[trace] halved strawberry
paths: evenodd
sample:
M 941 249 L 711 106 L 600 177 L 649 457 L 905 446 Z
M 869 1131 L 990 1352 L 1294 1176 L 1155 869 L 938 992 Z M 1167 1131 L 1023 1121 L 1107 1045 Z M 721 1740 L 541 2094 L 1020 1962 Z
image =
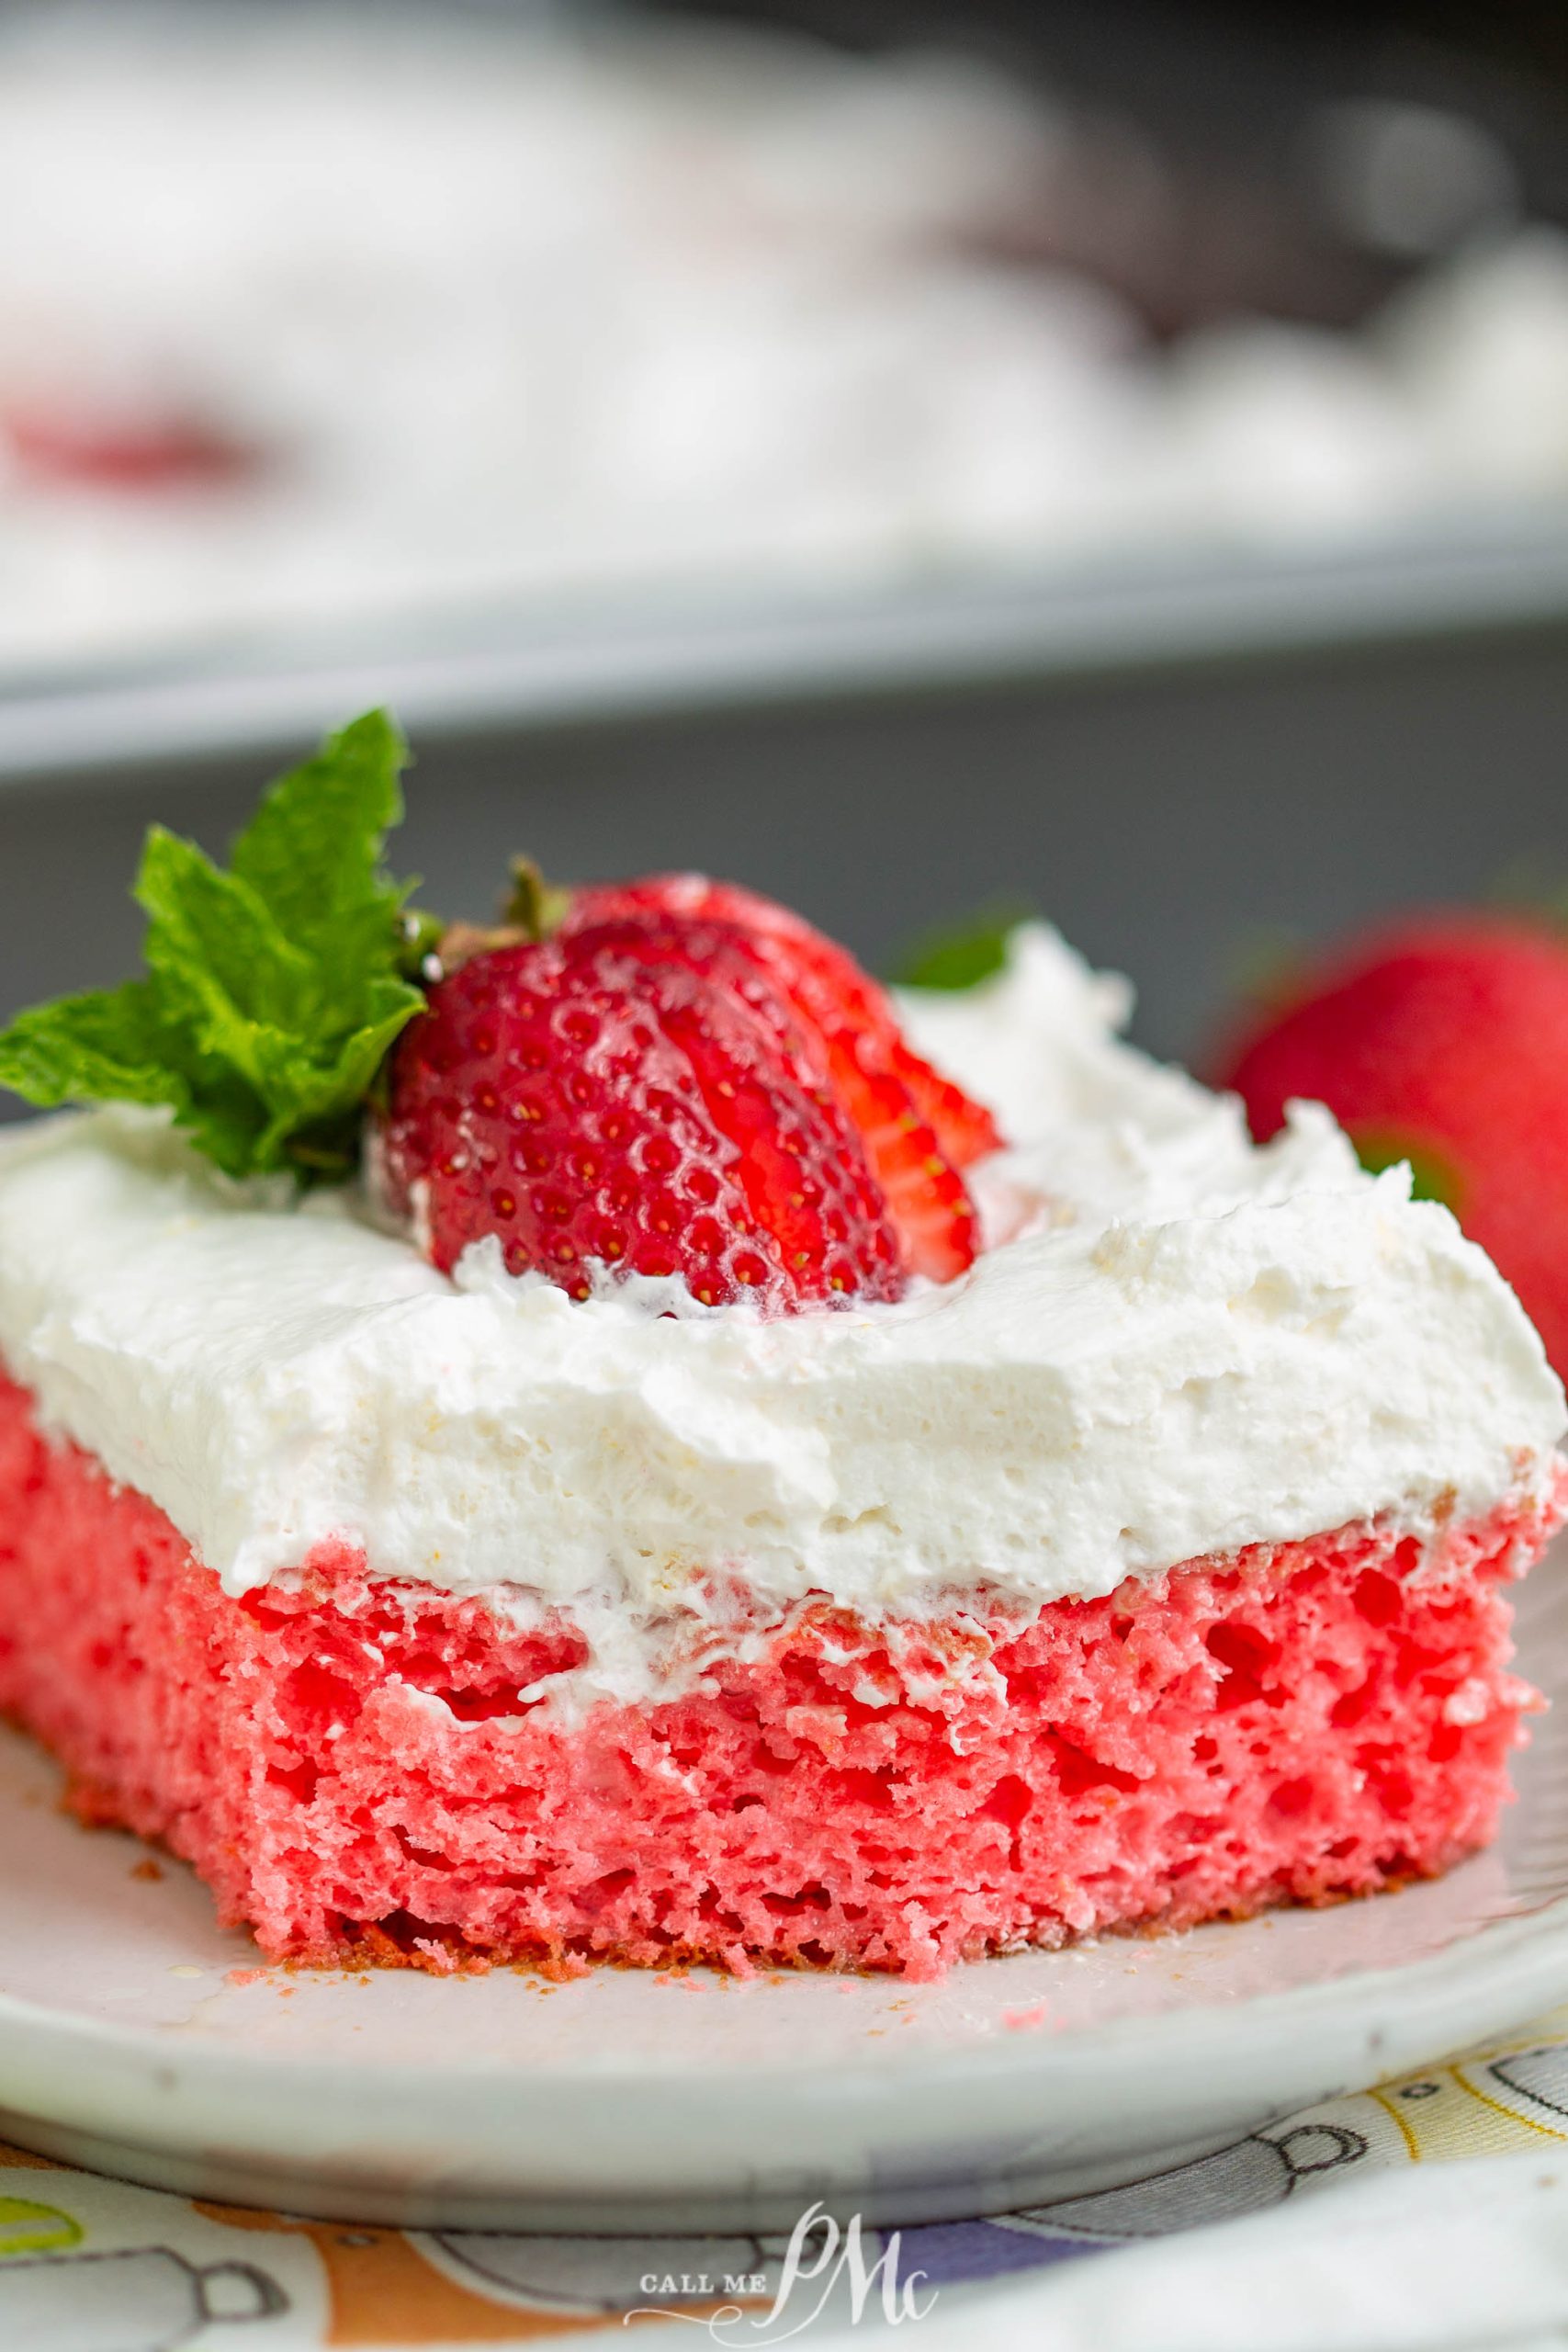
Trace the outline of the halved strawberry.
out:
M 896 1236 L 858 1136 L 839 1104 L 781 1045 L 773 1003 L 753 1010 L 727 978 L 709 978 L 688 960 L 629 952 L 608 935 L 590 933 L 481 951 L 432 986 L 426 1009 L 400 1036 L 390 1058 L 380 1157 L 392 1204 L 422 1223 L 432 1261 L 449 1270 L 468 1244 L 495 1234 L 511 1272 L 537 1268 L 579 1296 L 590 1295 L 586 1261 L 651 1275 L 679 1274 L 705 1304 L 750 1297 L 772 1311 L 852 1297 L 893 1298 L 904 1285 Z
M 692 874 L 587 888 L 575 893 L 564 925 L 568 934 L 614 922 L 642 923 L 665 954 L 682 952 L 711 962 L 723 937 L 790 1008 L 820 1061 L 823 1078 L 854 1121 L 888 1203 L 910 1268 L 936 1281 L 951 1280 L 973 1261 L 976 1246 L 973 1208 L 958 1170 L 1000 1141 L 991 1114 L 930 1067 L 906 1042 L 886 993 L 842 949 L 789 910 L 750 891 Z

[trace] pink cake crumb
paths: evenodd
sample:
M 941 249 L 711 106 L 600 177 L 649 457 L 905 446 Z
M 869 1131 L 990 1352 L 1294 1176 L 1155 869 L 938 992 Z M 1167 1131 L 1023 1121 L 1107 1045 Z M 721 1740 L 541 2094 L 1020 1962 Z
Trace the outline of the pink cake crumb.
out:
M 316 1552 L 293 1579 L 233 1600 L 152 1502 L 111 1483 L 90 1455 L 40 1436 L 23 1389 L 0 1382 L 0 1702 L 63 1760 L 80 1814 L 161 1838 L 210 1883 L 226 1923 L 248 1922 L 265 1955 L 317 1962 L 396 1962 L 447 1973 L 515 1960 L 573 1974 L 590 1962 L 874 1968 L 929 1980 L 955 1960 L 1141 1922 L 1177 1927 L 1287 1901 L 1322 1903 L 1439 1871 L 1493 1836 L 1532 1690 L 1511 1674 L 1507 1587 L 1562 1521 L 1568 1494 L 1447 1529 L 1436 1549 L 1371 1523 L 1187 1564 L 1096 1600 L 1051 1603 L 1027 1621 L 998 1607 L 875 1627 L 823 1603 L 796 1612 L 756 1662 L 720 1661 L 701 1690 L 640 1707 L 600 1702 L 574 1727 L 520 1692 L 584 1655 L 574 1628 L 519 1634 L 480 1600 L 374 1577 L 346 1547 Z

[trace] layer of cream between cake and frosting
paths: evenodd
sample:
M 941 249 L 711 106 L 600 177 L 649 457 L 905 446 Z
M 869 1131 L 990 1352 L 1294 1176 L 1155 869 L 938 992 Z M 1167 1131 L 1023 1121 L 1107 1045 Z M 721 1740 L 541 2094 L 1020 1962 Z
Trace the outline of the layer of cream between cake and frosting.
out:
M 1090 973 L 1051 931 L 1015 933 L 1006 971 L 962 996 L 905 1000 L 916 1041 L 996 1111 L 1011 1147 L 972 1173 L 990 1245 L 966 1277 L 889 1306 L 761 1321 L 744 1309 L 695 1312 L 672 1284 L 638 1284 L 581 1303 L 536 1277 L 507 1277 L 493 1242 L 469 1251 L 450 1281 L 341 1196 L 231 1185 L 205 1172 L 153 1114 L 117 1110 L 38 1121 L 0 1144 L 0 1353 L 46 1419 L 158 1503 L 235 1595 L 293 1569 L 323 1540 L 362 1547 L 372 1571 L 463 1593 L 508 1585 L 520 1610 L 564 1603 L 590 1638 L 592 1683 L 626 1697 L 648 1687 L 675 1628 L 747 1605 L 765 1621 L 811 1591 L 868 1612 L 927 1612 L 982 1587 L 1031 1604 L 1103 1592 L 1189 1558 L 1386 1514 L 1422 1533 L 1543 1484 L 1565 1420 L 1562 1393 L 1515 1296 L 1441 1205 L 1411 1202 L 1406 1170 L 1366 1177 L 1326 1113 L 1309 1105 L 1266 1148 L 1248 1142 L 1238 1106 L 1119 1042 L 1127 988 Z

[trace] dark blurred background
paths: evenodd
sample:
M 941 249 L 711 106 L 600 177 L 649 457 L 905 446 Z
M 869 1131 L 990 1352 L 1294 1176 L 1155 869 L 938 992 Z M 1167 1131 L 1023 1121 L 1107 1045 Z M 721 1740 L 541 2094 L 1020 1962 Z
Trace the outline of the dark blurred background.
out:
M 637 77 L 677 93 L 658 121 L 660 187 L 690 164 L 690 201 L 664 245 L 604 238 L 605 281 L 547 262 L 503 352 L 485 306 L 515 304 L 513 245 L 471 268 L 483 219 L 407 210 L 424 288 L 469 266 L 464 299 L 429 333 L 389 234 L 371 291 L 320 278 L 321 368 L 265 199 L 160 109 L 164 81 L 240 74 L 211 27 L 254 14 L 208 10 L 204 51 L 177 12 L 117 14 L 108 60 L 164 160 L 101 185 L 139 249 L 183 256 L 146 279 L 160 334 L 139 345 L 137 292 L 53 165 L 0 164 L 0 1010 L 129 969 L 139 927 L 124 890 L 152 817 L 220 846 L 270 766 L 368 699 L 394 701 L 419 752 L 399 863 L 446 911 L 483 911 L 514 847 L 566 877 L 692 864 L 788 898 L 879 964 L 914 934 L 999 895 L 1035 901 L 1085 952 L 1138 982 L 1138 1035 L 1163 1053 L 1200 1052 L 1260 948 L 1331 933 L 1386 908 L 1568 873 L 1568 11 L 1541 0 L 1251 6 L 1211 1 L 686 0 L 670 52 L 604 8 L 423 10 L 420 40 L 453 28 L 448 139 L 482 41 L 522 36 L 581 51 L 581 122 L 597 135 L 602 43 L 616 55 L 606 174 L 646 168 Z M 405 17 L 298 6 L 268 11 L 262 92 L 279 154 L 290 152 L 290 37 L 318 135 L 350 22 L 371 65 Z M 0 47 L 0 139 L 48 104 L 88 137 L 103 94 L 77 105 L 70 41 L 105 83 L 106 11 L 55 10 L 43 46 Z M 590 446 L 560 404 L 518 421 L 560 350 L 594 353 L 593 315 L 629 316 L 627 290 L 658 294 L 658 369 L 619 326 L 593 362 L 608 440 Z M 987 111 L 1051 135 L 1008 183 L 919 203 L 951 124 L 984 150 Z M 206 371 L 200 322 L 231 201 L 257 295 Z M 762 25 L 791 40 L 728 64 L 746 104 L 682 112 L 709 41 Z M 637 505 L 648 419 L 661 401 L 658 465 L 680 461 L 628 555 L 604 521 Z M 988 78 L 972 105 L 944 67 L 927 99 L 877 75 L 910 53 L 976 60 Z M 829 308 L 785 289 L 746 343 L 757 287 L 829 270 L 836 249 L 855 257 Z M 230 400 L 286 306 L 292 375 L 248 406 Z M 422 415 L 442 462 L 394 508 L 379 487 L 410 481 Z M 772 420 L 741 468 L 725 432 L 748 400 Z M 368 352 L 389 377 L 419 361 L 403 407 L 367 390 Z M 534 166 L 533 245 L 552 234 L 548 156 Z M 288 419 L 288 467 L 249 464 L 278 416 Z M 755 524 L 716 536 L 710 512 L 754 494 Z M 515 200 L 491 92 L 499 202 Z M 799 72 L 785 139 L 767 99 Z M 516 346 L 518 403 L 488 399 Z M 356 380 L 381 437 L 354 440 Z M 593 211 L 577 140 L 572 219 Z M 857 304 L 887 345 L 856 356 Z M 1126 402 L 1129 440 L 1098 437 Z

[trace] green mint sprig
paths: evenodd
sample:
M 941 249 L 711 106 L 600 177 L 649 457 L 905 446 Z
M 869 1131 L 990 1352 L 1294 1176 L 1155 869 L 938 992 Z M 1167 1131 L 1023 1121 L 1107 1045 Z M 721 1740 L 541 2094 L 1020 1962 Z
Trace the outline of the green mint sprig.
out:
M 197 1147 L 231 1177 L 290 1170 L 305 1182 L 345 1178 L 356 1164 L 363 1104 L 389 1046 L 424 1001 L 412 978 L 431 926 L 403 910 L 412 884 L 396 883 L 381 868 L 385 837 L 404 813 L 399 779 L 408 751 L 391 717 L 379 709 L 361 716 L 272 786 L 221 869 L 193 843 L 155 826 L 148 834 L 133 893 L 146 913 L 145 977 L 26 1011 L 0 1034 L 0 1082 L 40 1106 L 113 1101 L 167 1105 Z

